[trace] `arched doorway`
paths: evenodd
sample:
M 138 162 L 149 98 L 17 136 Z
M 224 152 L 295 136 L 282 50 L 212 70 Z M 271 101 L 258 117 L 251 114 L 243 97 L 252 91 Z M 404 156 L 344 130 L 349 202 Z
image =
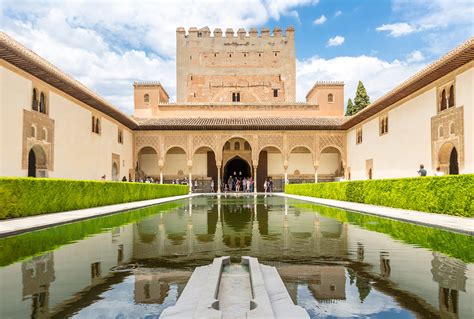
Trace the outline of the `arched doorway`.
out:
M 251 176 L 251 168 L 247 161 L 238 156 L 235 156 L 235 157 L 231 159 L 225 164 L 223 174 L 224 179 L 224 183 L 228 183 L 229 178 L 235 178 L 239 179 L 248 178 Z
M 449 170 L 449 174 L 453 174 L 455 175 L 459 174 L 458 159 L 458 155 L 457 151 L 455 147 L 454 146 L 450 154 Z
M 438 155 L 438 165 L 443 173 L 452 175 L 459 174 L 459 158 L 457 150 L 454 144 L 450 142 L 445 142 L 440 148 Z
M 46 155 L 42 147 L 38 145 L 34 145 L 30 150 L 28 154 L 28 177 L 46 177 L 47 164 L 46 159 Z
M 36 157 L 34 152 L 33 149 L 31 149 L 28 156 L 28 177 L 36 177 Z

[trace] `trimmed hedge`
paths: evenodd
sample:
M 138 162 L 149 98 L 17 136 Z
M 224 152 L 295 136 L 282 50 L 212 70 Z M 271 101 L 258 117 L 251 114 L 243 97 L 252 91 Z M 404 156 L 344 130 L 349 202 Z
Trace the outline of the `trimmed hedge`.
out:
M 142 183 L 118 182 L 86 181 L 40 178 L 7 178 L 0 178 L 0 219 L 4 219 L 81 209 L 114 204 L 188 194 L 188 187 L 183 185 L 166 185 Z
M 168 202 L 155 206 L 147 207 L 127 212 L 104 216 L 66 224 L 58 226 L 8 237 L 0 238 L 0 247 L 2 247 L 2 252 L 0 255 L 0 267 L 2 267 L 34 256 L 43 254 L 48 251 L 52 251 L 64 245 L 76 242 L 90 236 L 108 231 L 113 228 L 133 223 L 154 215 L 165 213 L 178 208 L 184 203 L 180 202 Z
M 291 184 L 286 186 L 285 192 L 291 194 L 369 204 L 427 212 L 470 217 L 474 217 L 474 174 L 467 175 L 456 175 L 436 177 L 424 177 L 391 179 L 321 183 L 315 184 Z

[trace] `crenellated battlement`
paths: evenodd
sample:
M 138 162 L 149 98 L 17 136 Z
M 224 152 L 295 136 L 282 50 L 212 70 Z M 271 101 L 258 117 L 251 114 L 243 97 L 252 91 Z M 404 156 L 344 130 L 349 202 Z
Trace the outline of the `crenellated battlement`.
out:
M 206 26 L 200 29 L 193 27 L 189 27 L 187 34 L 184 27 L 178 27 L 176 31 L 177 37 L 194 39 L 205 38 L 230 38 L 234 39 L 257 38 L 288 38 L 286 37 L 294 38 L 294 27 L 292 26 L 287 27 L 284 36 L 281 27 L 274 27 L 272 35 L 269 28 L 262 28 L 259 35 L 257 28 L 250 28 L 248 31 L 243 28 L 239 28 L 236 33 L 232 28 L 226 28 L 225 33 L 219 28 L 215 28 L 212 34 L 209 27 Z

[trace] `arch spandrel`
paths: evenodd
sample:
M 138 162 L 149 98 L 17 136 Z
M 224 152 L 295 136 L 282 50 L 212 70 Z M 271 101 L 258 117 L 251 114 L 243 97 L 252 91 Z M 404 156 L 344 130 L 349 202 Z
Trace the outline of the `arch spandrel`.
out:
M 318 142 L 318 151 L 314 154 L 316 154 L 315 163 L 319 163 L 319 159 L 323 150 L 329 147 L 334 147 L 340 152 L 341 156 L 341 160 L 344 166 L 346 166 L 346 137 L 342 134 L 334 135 L 323 135 L 319 137 Z
M 141 149 L 145 148 L 146 147 L 150 147 L 155 150 L 155 151 L 158 155 L 159 159 L 161 154 L 160 142 L 159 137 L 155 135 L 137 135 L 139 136 L 135 136 L 135 159 L 138 160 L 138 155 Z
M 193 137 L 192 144 L 192 156 L 195 156 L 194 155 L 198 149 L 203 147 L 207 147 L 213 151 L 216 156 L 217 156 L 216 145 L 217 147 L 218 141 L 218 140 L 215 135 L 198 135 Z
M 275 135 L 277 134 L 270 135 L 266 134 L 268 135 L 259 135 L 258 138 L 258 150 L 257 155 L 266 147 L 274 147 L 278 149 L 279 149 L 282 154 L 285 154 L 284 141 L 283 135 Z
M 186 135 L 165 135 L 163 141 L 164 149 L 164 153 L 165 155 L 168 151 L 168 150 L 174 147 L 178 147 L 183 149 L 187 155 L 189 154 L 188 143 L 188 136 Z

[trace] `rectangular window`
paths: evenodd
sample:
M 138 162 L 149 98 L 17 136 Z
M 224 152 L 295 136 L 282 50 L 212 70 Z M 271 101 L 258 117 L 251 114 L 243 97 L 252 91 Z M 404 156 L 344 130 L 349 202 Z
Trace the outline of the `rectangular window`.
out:
M 381 117 L 380 116 L 379 123 L 379 131 L 380 135 L 384 135 L 384 134 L 388 133 L 388 115 L 386 115 Z
M 240 92 L 233 92 L 232 95 L 232 102 L 240 102 Z
M 356 129 L 356 144 L 361 144 L 363 139 L 362 132 L 362 127 Z
M 118 131 L 118 143 L 123 144 L 123 132 L 120 128 Z
M 100 262 L 96 262 L 91 264 L 91 278 L 93 279 L 97 278 L 101 276 L 101 267 Z
M 273 89 L 273 97 L 278 97 L 278 89 Z

